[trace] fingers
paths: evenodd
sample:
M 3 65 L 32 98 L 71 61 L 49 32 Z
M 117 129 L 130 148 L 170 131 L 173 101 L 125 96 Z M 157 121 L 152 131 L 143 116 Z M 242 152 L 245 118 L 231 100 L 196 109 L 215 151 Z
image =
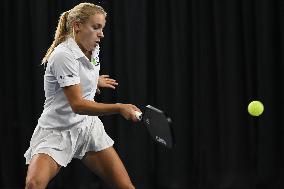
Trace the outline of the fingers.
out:
M 117 88 L 115 87 L 119 85 L 118 84 L 115 79 L 109 78 L 111 76 L 107 75 L 100 75 L 100 86 L 103 87 L 114 89 Z
M 119 85 L 118 84 L 115 80 L 107 80 L 105 78 L 103 82 L 102 80 L 100 86 L 102 87 L 116 89 L 114 88 Z
M 104 87 L 115 89 L 115 86 L 114 86 L 110 84 L 106 84 L 106 86 Z
M 108 84 L 117 85 L 119 84 L 115 81 L 117 80 L 106 80 L 107 85 Z
M 108 78 L 111 76 L 107 75 L 100 75 L 100 79 L 101 78 L 107 81 L 115 82 L 117 81 L 111 78 Z
M 131 120 L 134 122 L 138 122 L 139 121 L 137 117 L 136 118 L 136 114 L 135 111 L 132 111 L 131 116 Z
M 105 85 L 105 87 L 115 89 L 115 88 L 118 84 L 119 83 L 107 82 Z
M 134 113 L 131 117 L 131 120 L 134 122 L 138 122 L 139 121 L 137 117 L 136 117 Z
M 136 111 L 139 112 L 143 113 L 141 111 L 141 110 L 134 105 L 131 104 L 131 109 L 133 110 L 131 116 L 131 118 L 133 122 L 137 122 L 140 121 L 136 116 Z
M 116 80 L 107 78 L 105 79 L 107 82 L 116 83 L 117 83 Z
M 134 105 L 132 105 L 132 108 L 135 110 L 133 111 L 143 112 L 141 110 Z
M 137 118 L 136 113 L 137 112 L 141 112 L 142 114 L 141 110 L 134 105 L 130 104 L 120 104 L 120 114 L 127 120 L 133 120 L 131 121 L 136 122 L 141 121 Z

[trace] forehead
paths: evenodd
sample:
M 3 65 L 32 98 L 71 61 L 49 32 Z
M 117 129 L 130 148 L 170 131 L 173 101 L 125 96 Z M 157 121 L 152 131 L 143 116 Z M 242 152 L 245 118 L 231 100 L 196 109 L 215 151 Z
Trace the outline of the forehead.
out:
M 102 14 L 97 14 L 90 16 L 90 17 L 88 21 L 89 23 L 93 25 L 95 24 L 99 24 L 103 26 L 105 25 L 106 19 L 105 21 L 105 16 Z

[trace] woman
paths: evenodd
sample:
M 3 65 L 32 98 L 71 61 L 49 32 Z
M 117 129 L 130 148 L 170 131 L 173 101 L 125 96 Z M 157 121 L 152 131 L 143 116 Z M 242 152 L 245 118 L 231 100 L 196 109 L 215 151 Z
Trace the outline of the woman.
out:
M 98 87 L 108 87 L 113 88 L 117 85 L 116 81 L 105 75 L 99 76 L 100 65 L 98 56 L 99 54 L 99 42 L 104 37 L 103 30 L 106 20 L 106 13 L 102 7 L 89 3 L 81 3 L 70 10 L 63 13 L 60 18 L 53 42 L 42 62 L 47 64 L 44 79 L 45 101 L 43 113 L 39 119 L 31 140 L 29 149 L 25 152 L 26 163 L 29 164 L 26 180 L 26 189 L 30 189 L 34 188 L 38 189 L 45 188 L 49 182 L 58 172 L 61 166 L 66 166 L 74 158 L 81 159 L 86 166 L 100 177 L 113 188 L 134 188 L 134 187 L 122 162 L 112 146 L 114 142 L 105 132 L 103 124 L 97 116 L 116 114 L 120 114 L 128 120 L 137 121 L 135 115 L 135 111 L 141 112 L 137 107 L 131 104 L 108 104 L 98 103 L 93 100 Z

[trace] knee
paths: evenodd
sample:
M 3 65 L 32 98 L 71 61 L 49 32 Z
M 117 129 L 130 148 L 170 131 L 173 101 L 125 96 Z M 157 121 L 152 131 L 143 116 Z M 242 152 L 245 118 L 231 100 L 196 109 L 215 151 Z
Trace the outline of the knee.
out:
M 130 184 L 126 186 L 125 189 L 135 189 L 134 185 L 132 184 Z
M 128 185 L 127 188 L 128 189 L 135 189 L 134 185 L 130 184 L 132 185 Z
M 134 185 L 131 183 L 127 184 L 124 184 L 119 186 L 118 189 L 135 189 Z
M 26 184 L 25 189 L 40 189 L 44 188 L 44 183 L 38 179 L 36 178 L 31 178 L 26 180 Z

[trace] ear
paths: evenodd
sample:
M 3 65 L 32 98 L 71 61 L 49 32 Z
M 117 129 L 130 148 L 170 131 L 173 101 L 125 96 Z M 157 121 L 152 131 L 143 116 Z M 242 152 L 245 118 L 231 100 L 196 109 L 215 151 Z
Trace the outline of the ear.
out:
M 82 26 L 82 24 L 80 22 L 76 21 L 73 22 L 73 27 L 75 31 L 75 33 L 79 32 L 81 30 Z

